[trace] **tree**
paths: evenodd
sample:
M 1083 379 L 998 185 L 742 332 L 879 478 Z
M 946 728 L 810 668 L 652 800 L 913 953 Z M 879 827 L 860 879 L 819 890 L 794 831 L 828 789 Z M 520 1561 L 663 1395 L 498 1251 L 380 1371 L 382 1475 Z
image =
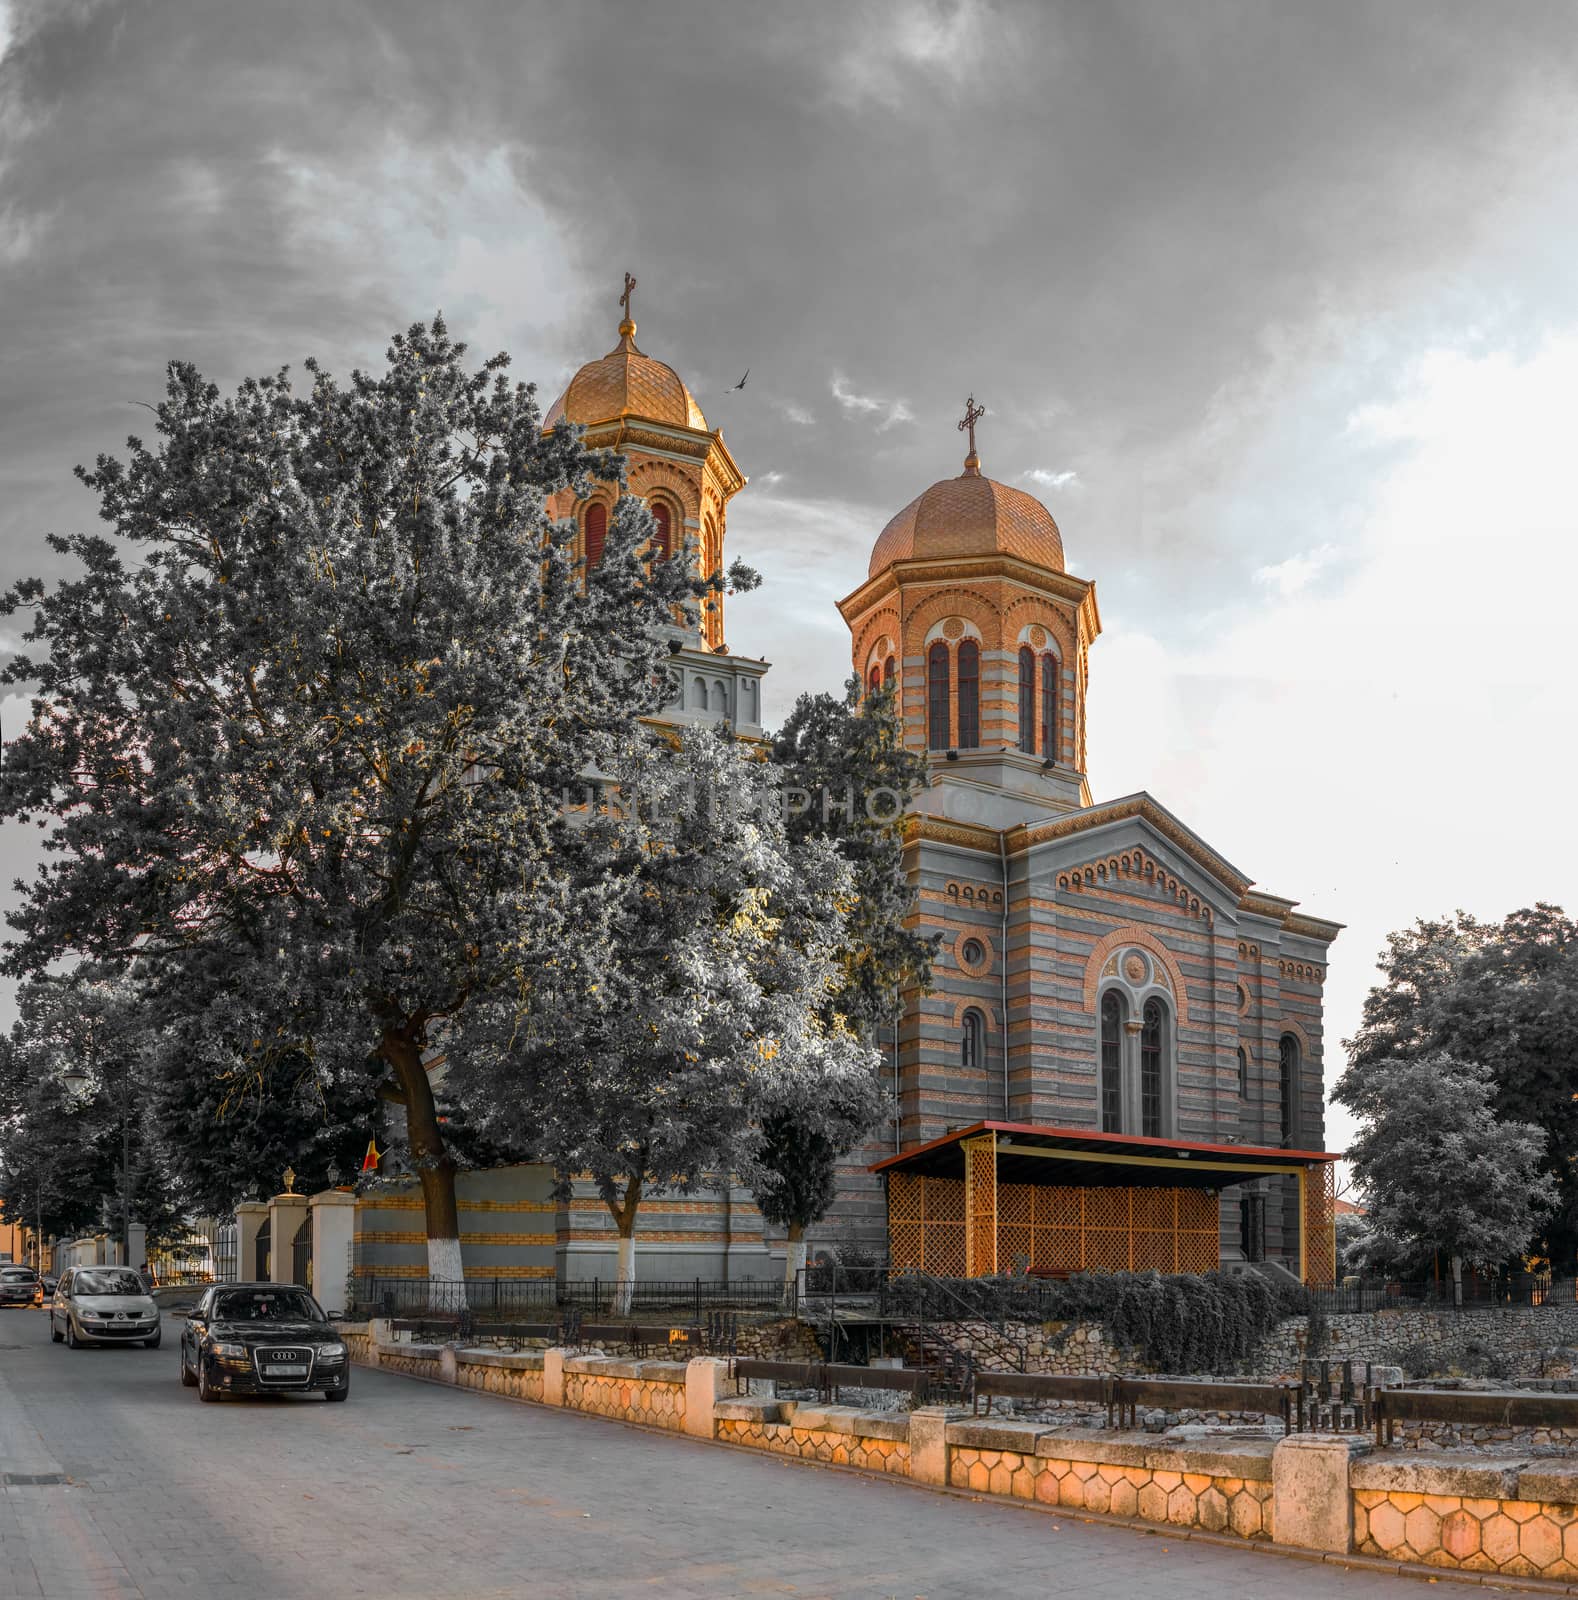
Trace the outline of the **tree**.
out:
M 903 812 L 925 781 L 925 761 L 904 747 L 891 684 L 864 696 L 858 676 L 847 681 L 843 697 L 802 695 L 774 741 L 772 754 L 786 796 L 789 838 L 797 844 L 816 839 L 830 842 L 851 870 L 855 897 L 838 958 L 840 979 L 823 1001 L 829 1021 L 835 1014 L 870 1044 L 882 1024 L 894 1025 L 899 997 L 905 990 L 928 987 L 937 939 L 912 928 L 917 896 L 903 869 Z M 824 1217 L 835 1196 L 838 1162 L 863 1142 L 881 1117 L 880 1097 L 874 1072 L 862 1080 L 833 1083 L 817 1094 L 796 1094 L 762 1116 L 755 1198 L 767 1221 L 786 1229 L 786 1298 L 805 1261 L 805 1229 Z
M 787 1105 L 800 1087 L 873 1071 L 871 1054 L 852 1031 L 824 1015 L 824 999 L 836 982 L 851 893 L 850 873 L 830 846 L 816 840 L 790 845 L 770 767 L 724 732 L 696 727 L 655 760 L 650 739 L 633 739 L 605 769 L 612 788 L 607 803 L 587 820 L 574 846 L 575 872 L 595 878 L 619 903 L 608 927 L 609 953 L 595 980 L 573 950 L 544 982 L 543 994 L 496 1059 L 477 1052 L 459 1067 L 475 1103 L 489 1104 L 506 1137 L 528 1141 L 567 1186 L 575 1174 L 590 1175 L 613 1220 L 618 1238 L 619 1311 L 629 1308 L 640 1205 L 651 1192 L 690 1192 L 712 1175 L 751 1170 L 760 1104 Z
M 19 989 L 17 1022 L 0 1050 L 0 1123 L 7 1131 L 0 1157 L 0 1210 L 8 1220 L 30 1225 L 43 1236 L 103 1226 L 121 1240 L 132 1220 L 144 1224 L 150 1242 L 179 1233 L 183 1223 L 148 1100 L 145 1040 L 138 1030 L 135 992 L 128 982 L 82 970 L 33 980 Z
M 128 463 L 107 457 L 79 473 L 117 536 L 50 540 L 78 571 L 52 590 L 30 579 L 8 593 L 2 610 L 31 612 L 26 640 L 41 653 L 15 656 L 2 678 L 36 686 L 31 719 L 0 774 L 0 814 L 47 824 L 50 857 L 15 914 L 6 970 L 29 975 L 74 952 L 114 969 L 133 964 L 162 1015 L 182 1014 L 238 1084 L 274 1082 L 306 1061 L 327 1102 L 348 1080 L 391 1078 L 424 1194 L 430 1273 L 461 1277 L 454 1167 L 426 1064 L 436 1040 L 463 1054 L 468 1011 L 483 996 L 531 1005 L 534 975 L 572 940 L 603 950 L 612 906 L 599 883 L 567 881 L 559 854 L 565 795 L 638 717 L 662 705 L 669 619 L 703 590 L 682 562 L 641 563 L 650 518 L 636 500 L 622 500 L 603 559 L 581 588 L 570 526 L 548 515 L 548 495 L 622 477 L 621 458 L 587 451 L 568 425 L 543 435 L 532 387 L 507 383 L 502 355 L 469 372 L 440 319 L 395 338 L 382 375 L 355 374 L 343 387 L 309 360 L 310 392 L 296 395 L 287 372 L 246 382 L 228 399 L 187 364 L 172 364 L 152 450 L 133 437 Z
M 1555 906 L 1541 903 L 1495 922 L 1482 922 L 1461 913 L 1391 935 L 1381 964 L 1386 979 L 1367 996 L 1360 1031 L 1349 1044 L 1350 1065 L 1337 1085 L 1337 1096 L 1363 1114 L 1377 1099 L 1373 1080 L 1378 1069 L 1395 1058 L 1416 1059 L 1439 1053 L 1485 1064 L 1495 1081 L 1495 1113 L 1505 1120 L 1534 1123 L 1546 1132 L 1544 1165 L 1558 1183 L 1559 1204 L 1544 1222 L 1544 1244 L 1552 1259 L 1571 1260 L 1578 1245 L 1578 1174 L 1566 1156 L 1578 1142 L 1578 928 Z
M 1396 1058 L 1372 1063 L 1367 1079 L 1366 1122 L 1350 1151 L 1356 1181 L 1367 1197 L 1372 1233 L 1403 1247 L 1450 1258 L 1455 1303 L 1461 1304 L 1462 1264 L 1496 1266 L 1525 1251 L 1542 1216 L 1557 1203 L 1556 1181 L 1540 1168 L 1547 1136 L 1534 1124 L 1498 1120 L 1493 1109 L 1494 1080 L 1488 1067 L 1437 1054 L 1414 1059 Z

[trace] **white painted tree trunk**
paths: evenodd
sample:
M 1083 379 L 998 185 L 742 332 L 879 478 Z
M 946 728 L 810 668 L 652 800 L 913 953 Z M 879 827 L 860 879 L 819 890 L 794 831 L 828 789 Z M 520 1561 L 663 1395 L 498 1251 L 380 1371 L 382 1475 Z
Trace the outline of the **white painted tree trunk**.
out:
M 796 1303 L 796 1286 L 799 1275 L 805 1268 L 807 1256 L 807 1244 L 803 1236 L 796 1238 L 791 1236 L 786 1243 L 786 1260 L 783 1299 L 783 1309 L 787 1312 L 792 1310 Z
M 620 1234 L 618 1238 L 616 1261 L 616 1286 L 613 1313 L 620 1316 L 628 1314 L 631 1306 L 635 1277 L 635 1239 L 633 1231 L 628 1235 Z
M 1462 1257 L 1454 1255 L 1450 1259 L 1453 1284 L 1454 1306 L 1460 1309 L 1462 1305 Z
M 460 1240 L 456 1238 L 431 1238 L 427 1239 L 429 1281 L 461 1286 L 457 1289 L 446 1290 L 446 1304 L 443 1309 L 462 1309 L 465 1304 L 463 1263 Z M 447 1305 L 448 1296 L 458 1292 L 460 1303 L 454 1306 Z

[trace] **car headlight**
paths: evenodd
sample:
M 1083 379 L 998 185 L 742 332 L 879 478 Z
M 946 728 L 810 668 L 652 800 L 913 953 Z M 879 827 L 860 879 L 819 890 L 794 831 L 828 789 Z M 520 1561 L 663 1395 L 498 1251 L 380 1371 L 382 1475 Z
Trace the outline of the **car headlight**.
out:
M 238 1343 L 216 1342 L 210 1346 L 211 1353 L 219 1357 L 244 1359 L 247 1355 L 247 1350 L 245 1346 Z
M 319 1357 L 330 1359 L 339 1359 L 345 1357 L 347 1353 L 347 1347 L 342 1342 L 331 1342 L 318 1345 L 316 1349 Z

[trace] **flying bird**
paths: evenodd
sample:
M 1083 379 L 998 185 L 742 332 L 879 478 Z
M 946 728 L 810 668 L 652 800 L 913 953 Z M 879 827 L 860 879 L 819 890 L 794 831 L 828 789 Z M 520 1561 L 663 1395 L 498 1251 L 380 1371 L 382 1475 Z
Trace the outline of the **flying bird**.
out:
M 744 390 L 750 369 L 748 367 L 745 373 L 736 385 L 732 386 L 735 391 Z

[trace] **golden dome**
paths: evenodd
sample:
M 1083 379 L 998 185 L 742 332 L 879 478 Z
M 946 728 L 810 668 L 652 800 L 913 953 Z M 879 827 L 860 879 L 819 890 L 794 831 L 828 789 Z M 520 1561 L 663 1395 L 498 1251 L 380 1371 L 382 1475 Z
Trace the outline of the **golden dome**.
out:
M 635 323 L 627 319 L 620 324 L 620 342 L 607 356 L 582 366 L 545 418 L 544 429 L 551 429 L 562 417 L 576 424 L 591 425 L 630 416 L 707 432 L 707 421 L 690 391 L 671 367 L 640 352 L 634 343 Z
M 982 476 L 972 449 L 964 474 L 935 483 L 889 521 L 874 545 L 868 575 L 873 577 L 897 561 L 1003 554 L 1058 572 L 1066 570 L 1060 532 L 1050 513 L 1035 497 Z

